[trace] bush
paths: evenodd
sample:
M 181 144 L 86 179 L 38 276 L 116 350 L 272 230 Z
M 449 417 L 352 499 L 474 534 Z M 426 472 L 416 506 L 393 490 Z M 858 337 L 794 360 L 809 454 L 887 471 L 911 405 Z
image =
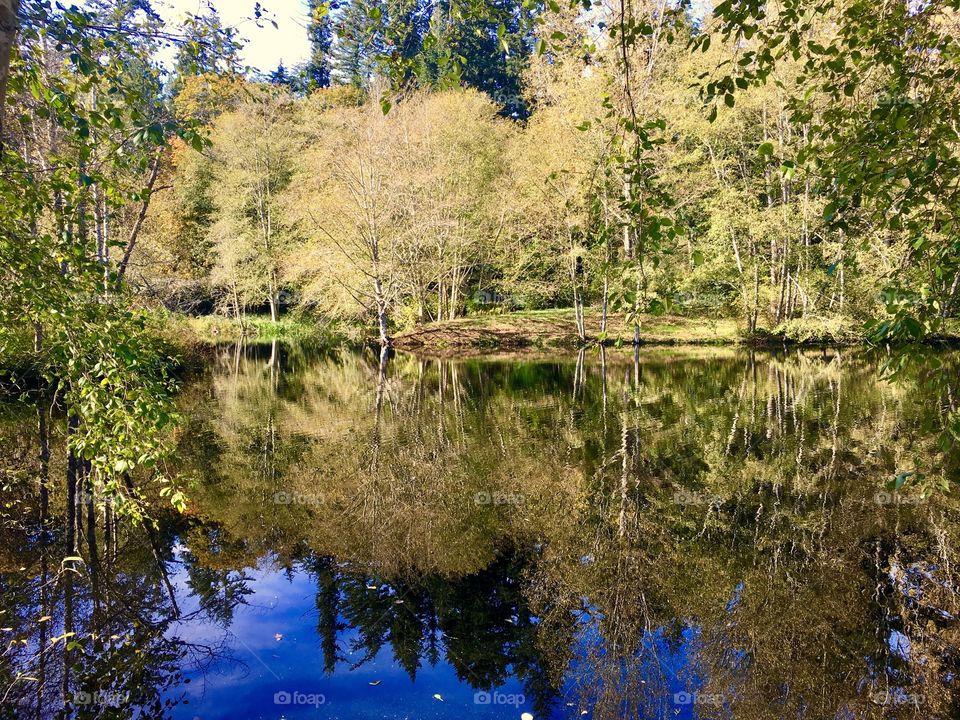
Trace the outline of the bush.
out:
M 853 344 L 861 341 L 863 337 L 862 329 L 852 319 L 834 315 L 828 316 L 809 316 L 788 320 L 774 328 L 772 335 L 787 342 L 805 344 L 827 344 L 838 345 Z

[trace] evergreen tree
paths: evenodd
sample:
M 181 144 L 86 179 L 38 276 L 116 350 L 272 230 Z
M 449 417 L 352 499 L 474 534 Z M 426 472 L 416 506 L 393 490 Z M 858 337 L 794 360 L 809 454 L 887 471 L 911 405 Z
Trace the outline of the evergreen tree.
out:
M 527 66 L 533 44 L 529 31 L 532 26 L 531 11 L 518 0 L 478 0 L 467 17 L 451 21 L 451 8 L 449 0 L 443 0 L 435 9 L 431 18 L 432 36 L 437 39 L 421 54 L 418 72 L 422 84 L 440 87 L 463 85 L 475 88 L 488 94 L 502 109 L 503 114 L 514 117 L 525 117 L 529 114 L 522 97 L 523 83 L 522 76 Z
M 308 25 L 308 35 L 311 47 L 311 56 L 305 68 L 307 84 L 310 89 L 328 87 L 331 82 L 331 52 L 333 44 L 333 30 L 329 12 L 336 9 L 336 5 L 328 0 L 309 0 L 310 21 Z
M 285 67 L 281 59 L 276 69 L 267 75 L 267 81 L 272 84 L 290 87 L 292 83 L 292 79 Z
M 176 76 L 181 77 L 235 72 L 238 68 L 240 44 L 235 29 L 224 26 L 218 12 L 210 5 L 206 15 L 189 16 L 185 22 L 183 31 L 184 39 L 178 48 L 175 60 L 174 69 Z
M 224 26 L 218 12 L 210 5 L 204 15 L 188 15 L 182 30 L 183 39 L 177 49 L 174 64 L 174 71 L 170 86 L 170 94 L 176 97 L 184 88 L 184 79 L 190 77 L 228 75 L 235 74 L 240 70 L 239 53 L 242 46 L 235 29 Z
M 389 55 L 389 63 L 393 70 L 394 80 L 399 84 L 406 84 L 417 74 L 420 55 L 423 51 L 426 37 L 430 27 L 430 19 L 435 6 L 430 0 L 386 0 L 386 17 L 383 25 L 384 43 L 384 55 Z
M 337 36 L 332 52 L 332 76 L 337 83 L 359 87 L 365 87 L 374 73 L 378 54 L 382 46 L 383 30 L 382 32 L 383 8 L 380 0 L 350 0 L 343 7 L 337 25 Z

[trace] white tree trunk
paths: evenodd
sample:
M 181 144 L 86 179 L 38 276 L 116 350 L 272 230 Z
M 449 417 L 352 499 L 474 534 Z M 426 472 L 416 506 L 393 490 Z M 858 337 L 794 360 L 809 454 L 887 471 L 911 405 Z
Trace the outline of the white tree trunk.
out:
M 4 112 L 6 101 L 6 93 L 11 53 L 15 41 L 18 24 L 17 15 L 19 8 L 20 0 L 0 0 L 0 145 L 2 145 L 2 139 Z

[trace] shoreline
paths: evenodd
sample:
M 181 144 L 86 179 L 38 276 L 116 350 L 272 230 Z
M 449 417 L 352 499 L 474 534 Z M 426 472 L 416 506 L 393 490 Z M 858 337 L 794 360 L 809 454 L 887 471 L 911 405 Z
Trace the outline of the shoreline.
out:
M 600 310 L 588 307 L 583 318 L 588 342 L 582 343 L 578 335 L 572 309 L 559 309 L 482 314 L 424 324 L 396 333 L 391 339 L 390 349 L 397 352 L 436 357 L 474 357 L 509 354 L 524 355 L 551 352 L 572 353 L 584 348 L 633 348 L 633 329 L 620 313 L 607 315 L 607 333 L 602 333 Z M 725 347 L 774 351 L 795 348 L 870 348 L 871 344 L 848 328 L 838 336 L 824 328 L 813 327 L 799 338 L 762 329 L 753 337 L 746 337 L 744 324 L 736 318 L 707 318 L 676 315 L 647 315 L 642 317 L 640 347 Z M 248 328 L 254 331 L 248 335 L 241 334 L 239 325 L 232 319 L 205 316 L 194 318 L 179 318 L 179 347 L 193 345 L 194 354 L 204 354 L 205 349 L 242 340 L 258 343 L 307 341 L 328 345 L 366 346 L 379 347 L 379 341 L 369 330 L 336 328 L 317 319 L 315 326 L 309 318 L 281 318 L 277 324 L 262 318 L 251 319 Z M 944 350 L 960 348 L 960 335 L 933 335 L 921 341 L 925 345 Z
M 610 314 L 607 319 L 607 333 L 601 332 L 601 317 L 598 311 L 588 309 L 585 313 L 586 345 L 579 339 L 572 309 L 481 315 L 430 323 L 399 333 L 393 338 L 392 347 L 397 351 L 435 355 L 481 355 L 507 352 L 522 353 L 550 350 L 576 351 L 584 347 L 633 347 L 633 330 L 621 314 Z M 732 318 L 698 318 L 675 315 L 647 316 L 642 317 L 640 346 L 661 347 L 693 346 L 698 347 L 747 347 L 759 349 L 772 349 L 795 346 L 817 347 L 826 346 L 845 347 L 865 344 L 848 341 L 801 341 L 770 335 L 747 338 L 739 321 Z

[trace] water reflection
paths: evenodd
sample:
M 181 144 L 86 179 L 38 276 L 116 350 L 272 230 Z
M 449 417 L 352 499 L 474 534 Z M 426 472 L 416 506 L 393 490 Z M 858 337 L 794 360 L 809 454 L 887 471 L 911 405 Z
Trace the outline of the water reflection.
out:
M 714 349 L 585 352 L 568 358 L 457 362 L 274 346 L 225 348 L 184 394 L 175 469 L 191 482 L 186 516 L 160 511 L 156 526 L 133 527 L 83 499 L 82 469 L 62 457 L 63 438 L 44 430 L 31 408 L 5 408 L 2 467 L 12 508 L 37 523 L 5 523 L 2 554 L 3 706 L 15 717 L 280 717 L 586 717 L 594 718 L 947 717 L 957 716 L 957 502 L 939 486 L 957 476 L 957 453 L 939 449 L 926 421 L 946 403 L 907 375 L 895 384 L 878 381 L 876 361 L 861 353 L 827 351 L 769 356 Z M 68 479 L 49 483 L 49 507 L 42 509 L 37 476 Z M 892 491 L 886 483 L 915 470 L 906 486 Z

